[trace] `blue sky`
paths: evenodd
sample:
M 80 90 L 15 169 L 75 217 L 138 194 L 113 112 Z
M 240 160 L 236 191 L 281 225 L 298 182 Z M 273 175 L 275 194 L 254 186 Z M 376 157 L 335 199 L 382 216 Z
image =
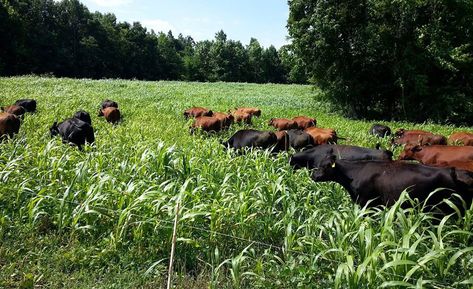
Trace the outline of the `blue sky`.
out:
M 191 36 L 196 40 L 213 39 L 217 31 L 223 29 L 229 39 L 240 40 L 244 45 L 248 44 L 251 37 L 257 38 L 261 45 L 267 47 L 272 44 L 277 48 L 287 43 L 286 37 L 288 33 L 285 27 L 288 16 L 288 7 L 287 0 L 175 0 L 80 0 L 87 6 L 91 12 L 97 11 L 114 13 L 119 21 L 125 21 L 129 22 L 138 21 L 148 28 L 153 30 L 166 32 L 171 30 L 176 37 L 180 33 Z

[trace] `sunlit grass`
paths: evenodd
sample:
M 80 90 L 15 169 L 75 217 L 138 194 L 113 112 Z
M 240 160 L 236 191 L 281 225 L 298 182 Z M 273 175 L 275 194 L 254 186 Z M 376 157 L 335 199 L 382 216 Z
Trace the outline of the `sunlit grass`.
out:
M 38 99 L 38 113 L 25 117 L 19 134 L 12 140 L 0 144 L 0 237 L 5 245 L 0 251 L 0 259 L 9 257 L 10 263 L 0 261 L 0 287 L 14 287 L 30 277 L 10 277 L 18 270 L 25 274 L 32 272 L 32 279 L 39 284 L 56 284 L 55 270 L 41 272 L 37 263 L 46 258 L 50 264 L 63 264 L 66 272 L 93 271 L 117 265 L 120 270 L 145 277 L 145 285 L 165 277 L 176 201 L 182 202 L 176 253 L 176 283 L 183 276 L 203 276 L 207 287 L 284 288 L 377 288 L 381 287 L 432 288 L 469 288 L 473 282 L 473 210 L 469 209 L 463 219 L 448 216 L 438 223 L 418 208 L 405 210 L 395 206 L 386 210 L 364 209 L 354 205 L 341 187 L 334 184 L 314 184 L 305 170 L 293 172 L 288 163 L 288 153 L 272 156 L 269 152 L 255 151 L 240 155 L 225 150 L 219 143 L 241 127 L 235 125 L 230 131 L 215 135 L 188 135 L 189 124 L 182 116 L 184 109 L 193 106 L 205 106 L 217 111 L 226 111 L 236 106 L 256 106 L 262 109 L 262 117 L 255 119 L 253 127 L 268 130 L 267 121 L 272 117 L 314 116 L 320 126 L 333 128 L 351 144 L 373 147 L 379 142 L 389 149 L 390 143 L 367 135 L 371 122 L 347 120 L 329 112 L 327 106 L 317 101 L 317 91 L 308 86 L 219 83 L 147 82 L 112 80 L 98 81 L 23 77 L 0 79 L 2 105 L 24 97 Z M 81 108 L 91 113 L 97 141 L 83 152 L 50 138 L 48 128 L 54 121 L 67 118 Z M 115 127 L 95 115 L 99 105 L 104 98 L 116 100 L 125 119 Z M 21 253 L 16 250 L 22 242 L 21 235 L 42 243 L 53 235 L 55 252 L 50 258 L 51 249 L 37 250 L 34 243 L 28 242 L 24 247 L 35 252 L 28 266 L 19 266 Z M 393 129 L 418 127 L 447 135 L 458 128 L 430 124 L 388 123 Z M 124 287 L 142 284 L 119 278 Z M 70 282 L 71 287 L 81 287 L 80 283 Z

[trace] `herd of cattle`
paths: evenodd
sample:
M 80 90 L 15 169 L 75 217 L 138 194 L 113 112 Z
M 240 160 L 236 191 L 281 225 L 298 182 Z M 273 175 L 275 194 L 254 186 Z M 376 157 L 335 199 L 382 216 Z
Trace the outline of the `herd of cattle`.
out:
M 421 130 L 398 129 L 391 138 L 391 142 L 394 146 L 403 145 L 404 149 L 397 160 L 393 160 L 393 153 L 388 150 L 379 149 L 379 145 L 374 149 L 348 145 L 338 145 L 337 142 L 340 138 L 334 129 L 316 127 L 316 119 L 304 116 L 297 116 L 292 119 L 278 118 L 270 118 L 268 125 L 274 127 L 277 131 L 263 131 L 252 129 L 240 129 L 226 141 L 222 143 L 225 147 L 240 150 L 244 147 L 270 149 L 274 152 L 288 151 L 291 146 L 296 152 L 289 160 L 291 166 L 295 169 L 306 168 L 312 171 L 312 179 L 316 182 L 332 181 L 341 184 L 348 192 L 353 200 L 363 206 L 393 205 L 400 197 L 402 192 L 407 189 L 411 198 L 425 202 L 424 210 L 430 210 L 434 206 L 444 213 L 453 212 L 454 208 L 442 199 L 447 199 L 460 210 L 470 206 L 473 198 L 473 133 L 459 132 L 452 134 L 448 139 L 444 136 Z M 256 108 L 237 108 L 227 113 L 217 113 L 202 107 L 193 107 L 183 112 L 186 118 L 195 118 L 191 128 L 191 133 L 198 129 L 209 132 L 227 129 L 234 122 L 243 122 L 250 124 L 253 117 L 261 117 L 261 110 Z M 375 123 L 368 132 L 378 137 L 391 137 L 392 133 L 389 127 Z M 407 162 L 406 160 L 415 160 L 421 163 Z
M 54 122 L 50 129 L 51 138 L 57 135 L 61 136 L 63 142 L 75 145 L 81 150 L 84 143 L 93 143 L 95 140 L 94 132 L 90 115 L 87 111 L 79 110 L 72 117 L 66 119 L 60 123 Z M 0 115 L 0 138 L 10 137 L 19 132 L 21 122 L 20 120 L 26 112 L 36 112 L 37 101 L 33 99 L 22 99 L 16 101 L 13 105 L 2 107 L 3 112 Z M 98 112 L 98 116 L 103 116 L 109 122 L 115 124 L 121 120 L 121 116 L 117 102 L 109 100 L 104 100 Z
M 332 181 L 341 184 L 348 192 L 353 200 L 363 206 L 392 205 L 406 188 L 410 196 L 425 202 L 427 211 L 434 205 L 445 213 L 454 211 L 450 204 L 441 200 L 448 199 L 460 209 L 470 206 L 473 199 L 473 133 L 459 132 L 452 134 L 448 139 L 444 136 L 421 130 L 409 130 L 399 129 L 393 134 L 388 126 L 374 124 L 368 132 L 378 137 L 391 137 L 392 145 L 404 145 L 404 149 L 397 160 L 393 160 L 393 152 L 379 148 L 379 144 L 375 149 L 348 145 L 337 145 L 339 138 L 334 129 L 317 127 L 316 119 L 304 116 L 297 116 L 292 119 L 278 118 L 271 118 L 267 124 L 277 129 L 264 131 L 252 129 L 242 129 L 237 131 L 222 145 L 240 151 L 244 148 L 254 148 L 269 149 L 274 153 L 293 149 L 297 152 L 291 156 L 289 162 L 294 169 L 306 168 L 312 171 L 312 179 L 316 182 Z M 185 119 L 194 118 L 190 129 L 191 133 L 200 130 L 208 132 L 217 132 L 227 129 L 234 123 L 251 124 L 254 117 L 261 117 L 261 109 L 248 107 L 237 108 L 227 113 L 215 112 L 202 107 L 194 107 L 184 111 Z M 93 143 L 95 139 L 90 114 L 82 110 L 59 123 L 55 122 L 50 128 L 51 137 L 60 135 L 64 143 L 75 144 L 81 149 L 86 142 Z M 19 131 L 23 114 L 36 111 L 36 101 L 32 99 L 20 99 L 10 106 L 2 107 L 3 113 L 0 113 L 0 138 L 11 137 Z M 97 115 L 102 116 L 109 122 L 115 124 L 122 118 L 116 101 L 104 100 Z M 406 160 L 415 160 L 421 163 L 406 162 Z

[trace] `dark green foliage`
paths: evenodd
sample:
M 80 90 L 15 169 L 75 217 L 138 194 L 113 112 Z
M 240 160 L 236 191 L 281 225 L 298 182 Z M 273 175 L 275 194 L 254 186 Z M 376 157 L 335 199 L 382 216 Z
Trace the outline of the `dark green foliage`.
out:
M 473 67 L 473 2 L 456 0 L 448 1 L 390 1 L 386 0 L 344 1 L 291 0 L 288 25 L 295 52 L 305 63 L 313 79 L 326 93 L 328 99 L 350 116 L 360 118 L 407 119 L 417 121 L 433 120 L 442 122 L 463 123 L 473 123 L 472 71 Z
M 246 47 L 239 41 L 228 40 L 223 31 L 217 32 L 215 40 L 196 42 L 189 36 L 179 35 L 176 39 L 171 32 L 166 33 L 149 31 L 138 22 L 133 23 L 119 22 L 113 14 L 92 13 L 77 0 L 1 0 L 0 5 L 0 75 L 37 74 L 52 74 L 57 76 L 99 78 L 132 78 L 150 80 L 230 81 L 239 82 L 292 82 L 292 78 L 287 76 L 292 68 L 286 64 L 282 64 L 279 54 L 274 47 L 264 48 L 260 46 L 256 39 L 251 39 L 250 45 Z

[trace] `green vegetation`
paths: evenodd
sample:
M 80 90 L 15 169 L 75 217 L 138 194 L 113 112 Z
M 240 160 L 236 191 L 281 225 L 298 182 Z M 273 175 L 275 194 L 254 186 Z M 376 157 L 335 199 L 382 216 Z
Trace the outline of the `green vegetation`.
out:
M 432 215 L 420 213 L 420 208 L 403 210 L 396 206 L 386 210 L 367 210 L 354 205 L 341 187 L 333 184 L 314 184 L 306 170 L 292 172 L 286 152 L 275 157 L 260 150 L 240 156 L 224 150 L 219 142 L 242 127 L 233 126 L 229 132 L 213 135 L 188 135 L 189 123 L 182 118 L 183 110 L 191 106 L 205 106 L 217 111 L 225 111 L 236 106 L 259 106 L 263 112 L 262 117 L 255 120 L 254 128 L 268 129 L 267 120 L 271 117 L 316 116 L 319 126 L 335 128 L 351 144 L 374 147 L 378 140 L 368 134 L 369 122 L 347 120 L 329 111 L 312 87 L 297 85 L 267 85 L 224 83 L 101 81 L 23 77 L 0 79 L 0 97 L 2 106 L 20 98 L 30 97 L 38 100 L 38 112 L 24 117 L 20 132 L 15 138 L 0 144 L 0 288 L 31 288 L 35 285 L 45 288 L 154 288 L 164 286 L 170 247 L 172 224 L 176 202 L 181 202 L 174 280 L 177 288 L 403 288 L 470 288 L 473 281 L 473 209 L 468 210 L 464 219 L 446 217 L 440 222 L 431 222 Z M 50 137 L 48 128 L 53 122 L 71 116 L 78 108 L 91 112 L 97 143 L 81 152 Z M 125 121 L 114 127 L 95 115 L 101 101 L 106 98 L 117 100 Z M 421 128 L 448 135 L 459 128 L 432 124 L 388 123 L 393 128 Z M 242 239 L 248 239 L 275 246 L 271 247 Z M 383 140 L 381 145 L 388 146 L 388 140 Z
M 288 21 L 289 34 L 291 35 L 296 56 L 301 58 L 310 75 L 317 85 L 326 92 L 327 99 L 347 115 L 356 118 L 396 119 L 420 122 L 431 120 L 441 123 L 464 123 L 473 124 L 473 76 L 473 2 L 460 0 L 445 1 L 411 0 L 324 1 L 314 0 L 289 0 L 290 14 Z
M 111 78 L 155 80 L 228 81 L 238 82 L 275 83 L 305 83 L 307 79 L 305 73 L 292 54 L 289 46 L 284 46 L 278 51 L 274 46 L 262 47 L 256 39 L 251 38 L 249 44 L 245 46 L 239 41 L 229 40 L 223 31 L 216 32 L 215 40 L 194 41 L 192 37 L 179 34 L 176 38 L 171 32 L 149 31 L 138 22 L 118 22 L 114 14 L 91 13 L 79 0 L 1 0 L 0 5 L 0 75 L 5 76 L 30 74 L 50 74 L 64 77 Z

